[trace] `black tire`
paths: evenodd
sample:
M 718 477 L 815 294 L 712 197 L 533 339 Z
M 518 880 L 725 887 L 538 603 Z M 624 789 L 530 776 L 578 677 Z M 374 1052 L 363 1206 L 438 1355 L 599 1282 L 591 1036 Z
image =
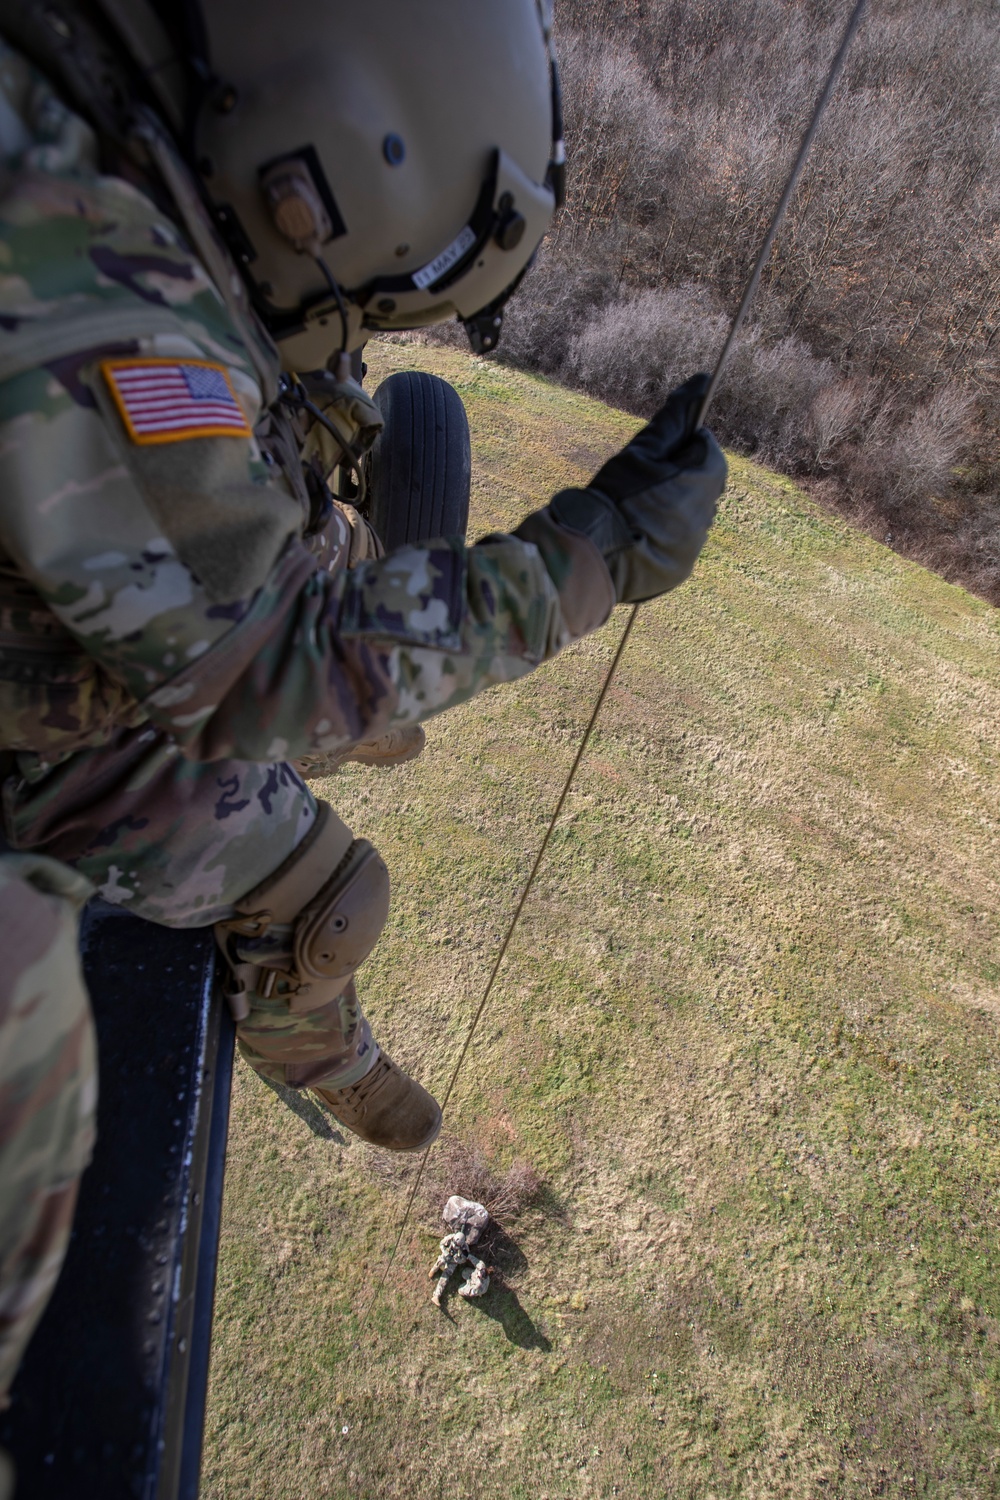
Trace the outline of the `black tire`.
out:
M 411 371 L 392 374 L 378 386 L 372 397 L 383 415 L 385 425 L 373 448 L 369 473 L 370 503 L 368 518 L 387 549 L 444 536 L 465 536 L 468 523 L 471 475 L 471 457 L 468 421 L 462 400 L 453 387 L 441 378 L 422 372 Z

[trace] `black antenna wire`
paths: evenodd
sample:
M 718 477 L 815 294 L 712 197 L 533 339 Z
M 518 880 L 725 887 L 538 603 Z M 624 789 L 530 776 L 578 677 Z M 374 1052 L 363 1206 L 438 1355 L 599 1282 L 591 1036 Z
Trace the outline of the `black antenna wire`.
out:
M 342 326 L 342 340 L 339 355 L 346 355 L 349 336 L 348 316 L 342 290 L 329 267 L 325 259 L 321 254 L 316 254 L 314 259 L 335 299 Z

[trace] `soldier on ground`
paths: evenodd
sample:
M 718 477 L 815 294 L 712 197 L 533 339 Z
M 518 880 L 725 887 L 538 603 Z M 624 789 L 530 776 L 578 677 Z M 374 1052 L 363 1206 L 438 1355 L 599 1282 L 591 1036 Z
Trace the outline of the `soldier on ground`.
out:
M 458 1290 L 459 1295 L 468 1299 L 485 1295 L 490 1286 L 489 1269 L 487 1263 L 472 1253 L 472 1246 L 476 1244 L 489 1219 L 488 1211 L 481 1205 L 453 1194 L 447 1201 L 442 1216 L 451 1231 L 440 1241 L 439 1255 L 429 1273 L 430 1278 L 438 1277 L 431 1299 L 439 1308 L 451 1277 L 457 1269 L 462 1268 L 463 1283 Z

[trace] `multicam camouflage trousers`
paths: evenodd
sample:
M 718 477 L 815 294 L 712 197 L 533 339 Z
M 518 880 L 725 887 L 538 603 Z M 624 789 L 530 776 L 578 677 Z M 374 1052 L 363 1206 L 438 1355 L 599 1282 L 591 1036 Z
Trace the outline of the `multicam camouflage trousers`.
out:
M 42 852 L 73 865 L 93 882 L 100 896 L 150 921 L 173 927 L 203 927 L 234 916 L 234 904 L 267 877 L 297 848 L 315 820 L 318 805 L 292 765 L 226 761 L 199 763 L 185 759 L 165 736 L 144 725 L 120 732 L 109 746 L 78 753 L 50 771 L 35 771 L 29 757 L 18 758 L 23 780 L 10 779 L 4 788 L 6 831 L 13 847 Z M 258 1071 L 275 1082 L 341 1088 L 364 1077 L 378 1055 L 351 984 L 339 1000 L 316 1011 L 292 1015 L 284 1002 L 250 995 L 250 1012 L 237 1028 L 241 1054 Z
M 81 1175 L 90 1158 L 93 1143 L 97 1085 L 94 1031 L 78 958 L 77 912 L 91 891 L 86 879 L 53 861 L 30 855 L 0 858 L 0 1134 L 0 1405 L 4 1404 L 20 1358 L 51 1293 L 64 1258 Z

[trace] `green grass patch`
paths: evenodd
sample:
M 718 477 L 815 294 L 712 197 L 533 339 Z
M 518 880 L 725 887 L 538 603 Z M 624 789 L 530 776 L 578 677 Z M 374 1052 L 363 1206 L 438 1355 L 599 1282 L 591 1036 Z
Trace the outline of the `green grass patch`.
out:
M 695 576 L 679 593 L 645 607 L 457 1089 L 447 1127 L 454 1160 L 475 1152 L 498 1172 L 527 1161 L 544 1180 L 544 1193 L 508 1225 L 502 1280 L 481 1304 L 430 1306 L 428 1280 L 447 1183 L 434 1167 L 385 1292 L 363 1330 L 358 1322 L 395 1235 L 414 1165 L 367 1150 L 307 1104 L 298 1114 L 242 1067 L 235 1091 L 203 1493 L 218 1500 L 630 1497 L 699 1500 L 930 1495 L 969 1500 L 1000 1494 L 1000 1214 L 997 728 L 1000 717 L 997 614 L 990 607 L 821 513 L 787 481 L 737 460 L 721 515 Z M 391 773 L 349 768 L 321 788 L 340 813 L 384 852 L 395 882 L 391 919 L 361 985 L 377 1033 L 398 1060 L 435 1088 L 445 1084 L 623 624 L 623 614 L 537 673 L 430 723 L 425 756 Z M 513 524 L 560 486 L 582 482 L 637 426 L 632 417 L 507 368 L 445 350 L 385 342 L 370 348 L 373 378 L 417 364 L 451 378 L 467 402 L 474 434 L 473 535 Z

